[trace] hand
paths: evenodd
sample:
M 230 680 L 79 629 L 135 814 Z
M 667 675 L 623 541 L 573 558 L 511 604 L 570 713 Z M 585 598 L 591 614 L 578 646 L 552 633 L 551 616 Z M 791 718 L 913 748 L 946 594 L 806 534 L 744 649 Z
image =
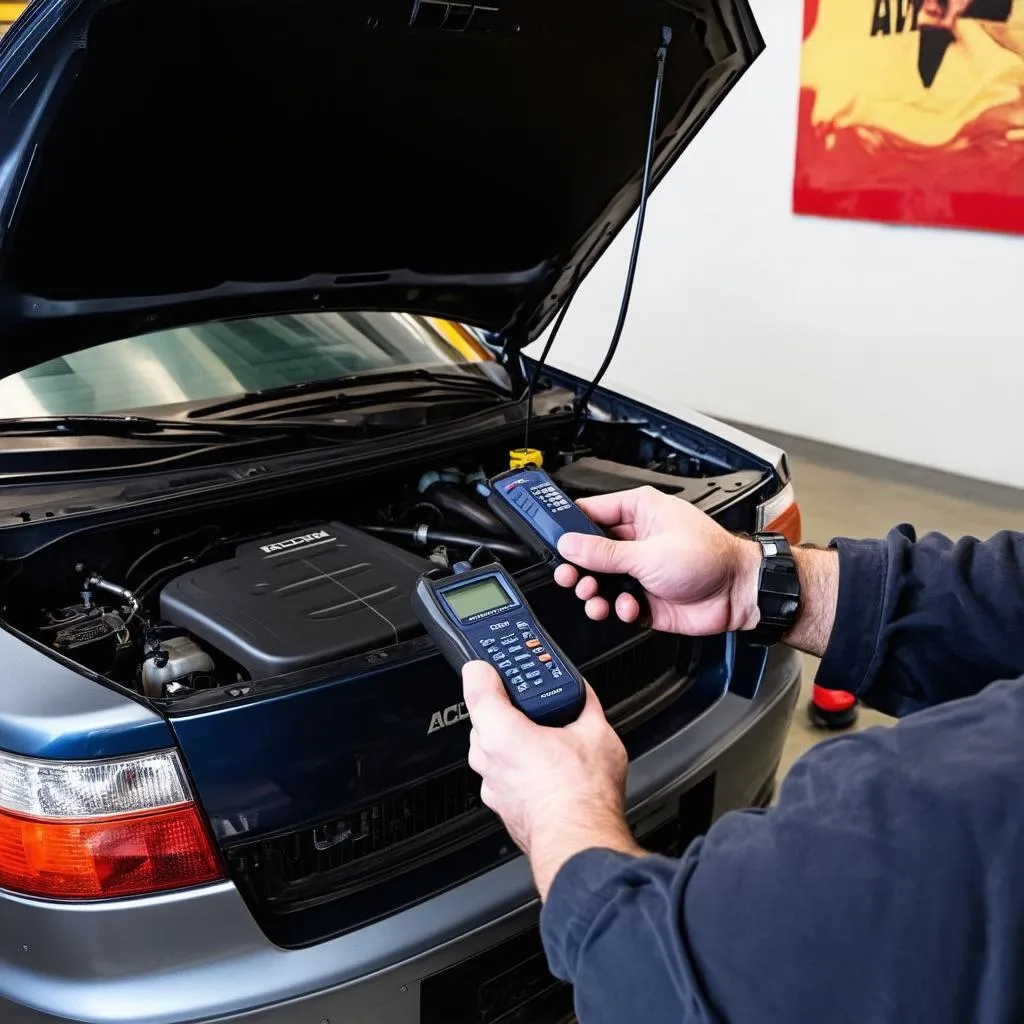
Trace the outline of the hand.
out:
M 972 4 L 974 0 L 946 0 L 945 5 L 938 0 L 924 0 L 921 10 L 923 15 L 938 27 L 944 28 L 957 35 L 957 22 Z
M 693 636 L 710 635 L 754 627 L 758 620 L 757 591 L 761 552 L 758 544 L 736 538 L 688 502 L 648 487 L 581 500 L 578 505 L 596 522 L 610 529 L 613 539 L 577 534 L 564 534 L 559 544 L 559 553 L 574 565 L 559 565 L 554 577 L 562 587 L 575 587 L 577 596 L 586 603 L 586 614 L 597 621 L 606 618 L 610 611 L 607 600 L 597 596 L 598 584 L 592 576 L 580 576 L 575 566 L 598 573 L 631 575 L 640 582 L 646 593 L 654 629 Z M 626 623 L 637 620 L 641 610 L 632 595 L 620 594 L 615 603 L 616 614 Z
M 542 900 L 561 866 L 577 852 L 598 847 L 638 853 L 624 818 L 624 795 L 628 761 L 622 742 L 606 720 L 595 692 L 588 685 L 586 703 L 578 720 L 560 729 L 536 725 L 511 704 L 497 671 L 488 663 L 474 660 L 463 668 L 465 701 L 471 718 L 469 765 L 482 779 L 481 800 L 500 816 L 512 838 L 529 859 Z

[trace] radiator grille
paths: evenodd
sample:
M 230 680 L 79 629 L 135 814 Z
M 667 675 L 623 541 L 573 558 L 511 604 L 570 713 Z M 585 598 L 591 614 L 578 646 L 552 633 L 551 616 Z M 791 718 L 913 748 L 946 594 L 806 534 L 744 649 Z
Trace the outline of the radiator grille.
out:
M 258 906 L 271 911 L 291 911 L 366 888 L 438 858 L 500 828 L 498 820 L 479 802 L 480 778 L 464 763 L 333 821 L 238 848 L 229 854 L 234 875 Z M 681 671 L 688 669 L 691 644 L 678 637 L 654 633 L 586 669 L 586 674 L 612 720 L 624 732 L 657 705 L 657 690 L 678 682 Z
M 449 1024 L 472 1021 L 476 1024 L 568 1024 L 575 1021 L 571 988 L 550 975 L 538 930 L 534 927 L 525 932 L 424 980 L 421 986 L 421 1024 Z M 668 804 L 666 816 L 654 827 L 640 831 L 636 838 L 646 850 L 672 857 L 678 856 L 693 837 L 705 832 L 711 823 L 714 798 L 714 776 L 709 776 L 690 791 Z

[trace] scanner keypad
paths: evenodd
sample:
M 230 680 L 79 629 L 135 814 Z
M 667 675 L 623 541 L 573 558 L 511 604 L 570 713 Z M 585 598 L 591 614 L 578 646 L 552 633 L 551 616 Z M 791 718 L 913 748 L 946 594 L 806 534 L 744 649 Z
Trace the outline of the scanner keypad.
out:
M 563 671 L 532 630 L 529 622 L 521 621 L 516 623 L 516 631 L 496 638 L 492 637 L 482 639 L 478 642 L 486 655 L 490 655 L 496 667 L 516 693 L 521 694 L 537 687 L 542 687 L 563 676 Z
M 530 491 L 536 500 L 552 513 L 556 513 L 568 510 L 571 506 L 569 499 L 556 487 L 546 484 L 531 486 Z

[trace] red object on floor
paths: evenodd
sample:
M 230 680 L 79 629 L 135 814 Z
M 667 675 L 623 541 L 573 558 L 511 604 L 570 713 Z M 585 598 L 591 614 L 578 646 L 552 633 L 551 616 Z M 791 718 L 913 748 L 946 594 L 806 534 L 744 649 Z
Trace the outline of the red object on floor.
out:
M 813 687 L 812 696 L 813 703 L 821 710 L 827 712 L 839 712 L 846 711 L 854 707 L 856 700 L 855 696 L 845 691 L 829 690 L 815 684 Z

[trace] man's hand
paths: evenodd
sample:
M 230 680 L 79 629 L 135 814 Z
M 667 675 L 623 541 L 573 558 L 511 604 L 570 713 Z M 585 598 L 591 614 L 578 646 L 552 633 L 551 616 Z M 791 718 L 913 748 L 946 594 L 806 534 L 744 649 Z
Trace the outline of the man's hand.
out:
M 560 729 L 535 725 L 511 704 L 497 671 L 488 663 L 477 661 L 467 664 L 463 671 L 465 699 L 471 718 L 469 765 L 482 777 L 481 800 L 500 816 L 515 843 L 527 854 L 542 900 L 561 866 L 579 851 L 599 847 L 639 855 L 643 852 L 634 844 L 624 817 L 624 794 L 628 759 L 622 743 L 605 718 L 597 696 L 588 685 L 585 707 L 577 721 Z
M 759 621 L 758 590 L 762 553 L 758 543 L 736 537 L 686 501 L 648 487 L 582 500 L 578 504 L 592 519 L 609 530 L 613 539 L 577 534 L 564 534 L 559 544 L 559 554 L 574 565 L 560 565 L 555 572 L 555 580 L 564 587 L 575 587 L 590 619 L 604 620 L 610 612 L 607 600 L 597 596 L 598 584 L 592 576 L 581 577 L 575 566 L 597 573 L 631 575 L 644 587 L 654 629 L 690 636 L 702 636 L 753 629 Z M 786 643 L 817 656 L 823 655 L 832 634 L 838 598 L 838 557 L 831 551 L 796 549 L 794 553 L 802 591 L 800 615 Z M 625 622 L 636 621 L 641 610 L 632 595 L 620 594 L 615 601 L 616 614 Z
M 578 504 L 595 522 L 609 528 L 614 540 L 587 535 L 564 534 L 558 552 L 577 567 L 601 573 L 628 574 L 637 579 L 646 591 L 654 629 L 693 636 L 710 635 L 754 627 L 758 619 L 757 578 L 761 554 L 758 545 L 735 537 L 688 502 L 646 487 L 582 500 Z M 592 576 L 582 577 L 570 564 L 558 567 L 554 577 L 562 587 L 575 587 L 577 596 L 586 602 L 586 612 L 591 619 L 602 620 L 610 613 L 606 599 L 597 596 L 598 585 Z M 636 621 L 640 611 L 635 598 L 623 593 L 616 600 L 616 613 L 624 622 Z

